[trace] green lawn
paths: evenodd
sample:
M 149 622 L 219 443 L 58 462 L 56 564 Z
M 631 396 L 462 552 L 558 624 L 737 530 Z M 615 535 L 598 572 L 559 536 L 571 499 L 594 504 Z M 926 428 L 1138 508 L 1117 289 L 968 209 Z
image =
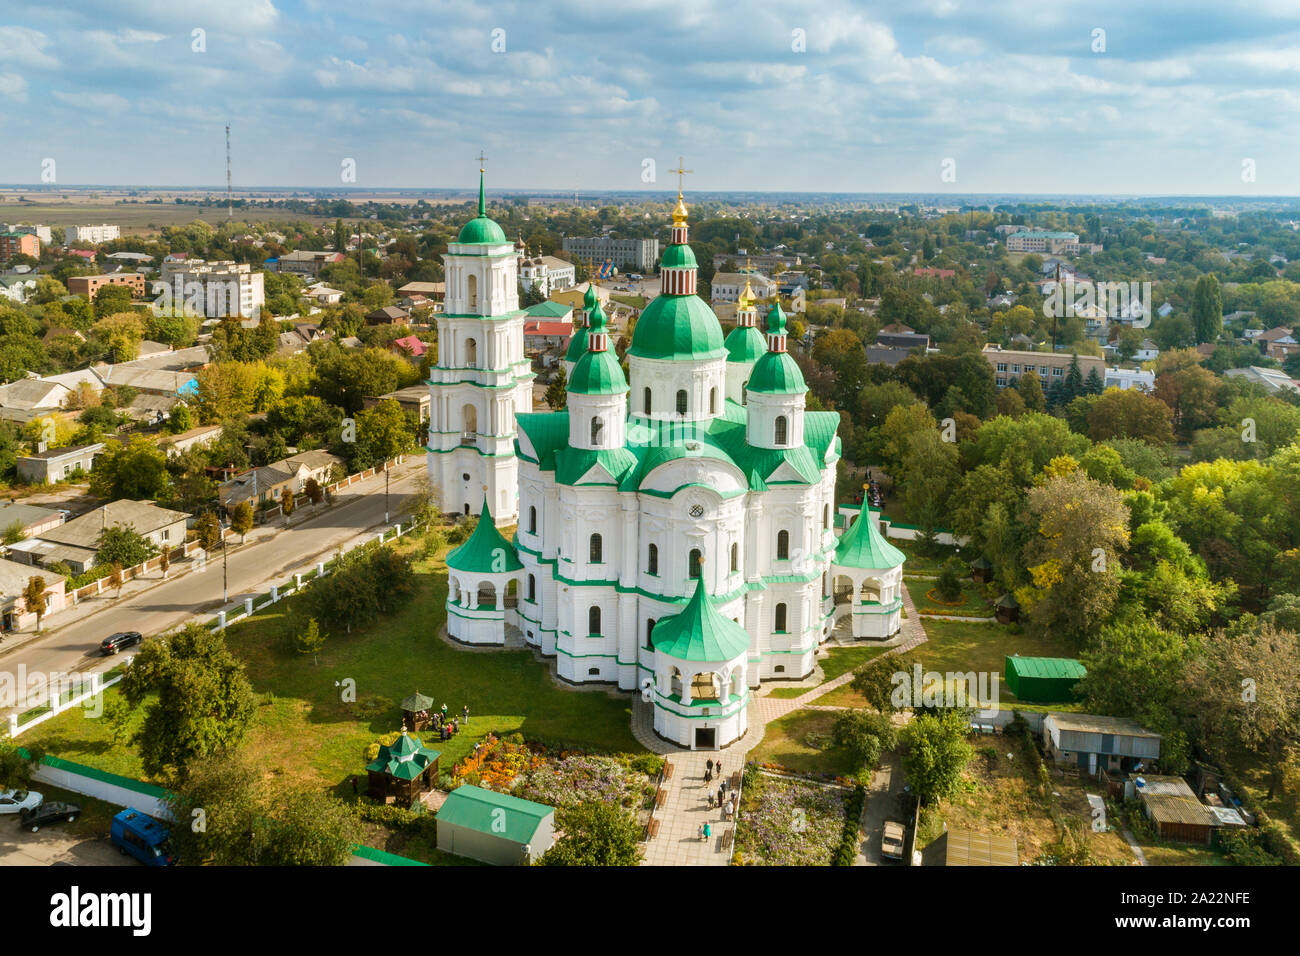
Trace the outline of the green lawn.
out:
M 417 591 L 403 608 L 352 634 L 331 634 L 317 665 L 290 650 L 290 639 L 300 625 L 293 598 L 229 628 L 228 646 L 248 664 L 248 676 L 260 698 L 245 747 L 268 773 L 286 780 L 332 788 L 341 796 L 351 797 L 351 775 L 364 776 L 363 749 L 380 735 L 400 729 L 400 699 L 418 689 L 458 714 L 465 703 L 472 709 L 470 722 L 462 733 L 445 743 L 428 738 L 426 744 L 441 751 L 440 769 L 449 770 L 487 732 L 514 733 L 596 750 L 643 752 L 630 732 L 630 696 L 593 691 L 573 691 L 554 686 L 548 668 L 527 651 L 473 652 L 450 646 L 436 635 L 445 620 L 446 570 L 441 558 L 417 562 Z M 86 718 L 76 709 L 47 722 L 23 737 L 50 753 L 127 776 L 144 777 L 136 752 L 113 744 L 104 721 Z M 359 702 L 376 696 L 386 702 L 375 717 L 358 717 L 355 705 L 341 702 L 340 689 L 345 681 L 354 681 Z
M 639 309 L 644 308 L 648 301 L 647 297 L 622 294 L 611 294 L 610 297 L 613 301 Z
M 908 589 L 919 613 L 945 614 L 976 617 L 993 617 L 993 610 L 985 591 L 985 586 L 966 579 L 963 579 L 961 597 L 957 603 L 950 604 L 943 602 L 935 591 L 935 582 L 916 582 Z
M 798 710 L 766 725 L 764 739 L 750 754 L 750 758 L 761 763 L 771 762 L 793 771 L 805 773 L 829 773 L 846 777 L 854 776 L 860 769 L 845 751 L 830 744 L 830 736 L 837 714 L 833 712 L 812 710 Z
M 819 661 L 825 676 L 824 682 L 828 682 L 857 667 L 884 652 L 885 648 L 868 646 L 854 647 L 843 647 L 835 646 L 828 649 L 828 656 Z M 766 696 L 781 699 L 790 699 L 800 697 L 814 687 L 775 687 Z
M 1073 657 L 1077 654 L 1067 642 L 1053 639 L 1036 639 L 1024 634 L 1016 634 L 1007 626 L 926 618 L 923 625 L 929 640 L 908 654 L 909 659 L 920 663 L 926 671 L 965 673 L 969 671 L 1003 674 L 1006 655 L 1018 653 L 1025 656 Z M 818 700 L 818 704 L 844 706 L 864 706 L 866 701 L 849 686 L 836 689 Z M 1064 710 L 1077 709 L 1077 704 L 1031 705 L 1018 703 L 1001 678 L 998 684 L 1001 706 L 1014 706 L 1024 710 Z
M 934 554 L 922 554 L 919 542 L 903 539 L 889 538 L 889 543 L 901 550 L 906 557 L 904 572 L 918 574 L 937 574 L 946 560 L 958 553 L 957 549 L 949 546 L 937 545 L 933 547 Z

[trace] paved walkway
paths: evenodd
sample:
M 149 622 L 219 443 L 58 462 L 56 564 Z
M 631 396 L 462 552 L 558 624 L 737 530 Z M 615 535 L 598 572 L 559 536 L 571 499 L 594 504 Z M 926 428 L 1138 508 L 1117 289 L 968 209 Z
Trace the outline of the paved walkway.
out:
M 659 823 L 658 834 L 647 844 L 643 865 L 729 865 L 735 822 L 722 823 L 719 811 L 709 811 L 704 777 L 707 759 L 721 760 L 728 775 L 743 768 L 748 753 L 762 740 L 767 724 L 800 709 L 836 709 L 814 704 L 818 698 L 850 683 L 855 675 L 851 670 L 794 698 L 750 696 L 747 734 L 721 751 L 691 751 L 661 739 L 653 730 L 653 706 L 636 697 L 633 706 L 632 731 L 637 740 L 650 751 L 666 756 L 674 767 L 672 775 L 663 785 L 667 793 L 664 804 L 653 812 Z M 887 650 L 885 654 L 902 654 L 927 640 L 923 625 L 905 585 L 901 590 L 906 617 L 902 622 L 900 642 Z M 698 838 L 698 826 L 709 819 L 714 834 L 707 843 Z M 716 778 L 709 786 L 716 788 Z

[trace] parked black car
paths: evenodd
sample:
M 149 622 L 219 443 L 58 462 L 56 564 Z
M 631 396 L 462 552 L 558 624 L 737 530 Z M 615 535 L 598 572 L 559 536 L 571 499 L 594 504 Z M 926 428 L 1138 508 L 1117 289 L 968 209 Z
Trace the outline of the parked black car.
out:
M 118 632 L 104 639 L 100 644 L 100 648 L 104 656 L 111 656 L 126 647 L 141 644 L 143 635 L 139 632 Z
M 81 810 L 80 806 L 74 803 L 47 801 L 39 807 L 23 811 L 20 817 L 20 826 L 35 832 L 39 831 L 40 826 L 62 821 L 71 822 L 75 820 Z

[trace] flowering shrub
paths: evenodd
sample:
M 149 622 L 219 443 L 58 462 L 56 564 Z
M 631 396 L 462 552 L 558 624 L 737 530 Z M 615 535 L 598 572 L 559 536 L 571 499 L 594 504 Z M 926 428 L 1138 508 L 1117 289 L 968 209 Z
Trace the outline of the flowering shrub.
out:
M 550 751 L 537 744 L 527 745 L 517 734 L 504 739 L 489 734 L 477 752 L 461 760 L 453 770 L 454 783 L 471 783 L 556 807 L 567 807 L 590 801 L 613 803 L 632 809 L 642 808 L 654 793 L 654 782 L 645 771 L 651 764 L 637 759 L 586 754 L 567 750 Z
M 738 857 L 751 865 L 830 865 L 843 834 L 846 815 L 846 795 L 840 791 L 801 781 L 777 779 L 755 774 L 744 790 L 737 826 L 735 843 Z

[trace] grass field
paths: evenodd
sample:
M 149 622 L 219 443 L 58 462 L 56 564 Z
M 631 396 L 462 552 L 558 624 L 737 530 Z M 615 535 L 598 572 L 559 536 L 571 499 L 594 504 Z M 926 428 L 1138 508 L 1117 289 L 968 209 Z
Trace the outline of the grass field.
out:
M 219 225 L 228 221 L 224 201 L 200 207 L 192 204 L 179 205 L 169 201 L 159 203 L 101 201 L 29 202 L 0 201 L 0 221 L 32 222 L 61 227 L 94 223 L 118 224 L 123 235 L 141 235 L 159 232 L 163 226 L 181 226 L 200 219 L 212 225 Z M 235 211 L 234 220 L 244 222 L 308 221 L 318 225 L 333 221 L 325 217 L 315 217 L 289 210 L 261 207 Z
M 1074 657 L 1076 652 L 1069 644 L 1061 640 L 1033 638 L 1024 634 L 1016 634 L 1006 626 L 926 618 L 923 624 L 928 640 L 907 655 L 910 660 L 921 663 L 924 671 L 1003 674 L 1006 655 L 1018 653 L 1025 656 Z M 818 699 L 819 704 L 838 706 L 864 706 L 866 701 L 849 686 L 843 686 Z M 1000 679 L 999 694 L 1001 707 L 1015 706 L 1025 710 L 1069 710 L 1078 708 L 1077 704 L 1032 705 L 1019 703 Z
M 770 762 L 800 773 L 829 773 L 846 777 L 854 776 L 860 769 L 845 751 L 830 744 L 830 735 L 838 713 L 830 711 L 798 710 L 766 725 L 764 739 L 750 754 L 748 758 L 763 763 Z
M 828 682 L 857 667 L 884 652 L 885 648 L 865 646 L 861 647 L 830 647 L 827 656 L 819 662 L 825 675 L 823 683 Z M 775 687 L 766 696 L 781 699 L 793 699 L 801 696 L 815 687 Z
M 326 787 L 350 799 L 352 774 L 364 777 L 363 749 L 380 736 L 400 729 L 400 699 L 417 690 L 449 705 L 449 714 L 470 706 L 470 723 L 449 742 L 425 741 L 441 752 L 440 769 L 449 770 L 486 733 L 517 733 L 595 750 L 643 752 L 630 731 L 630 697 L 597 691 L 573 691 L 554 686 L 548 668 L 527 651 L 473 652 L 451 646 L 437 636 L 445 620 L 446 572 L 441 558 L 417 562 L 416 593 L 401 610 L 351 634 L 331 634 L 317 664 L 289 649 L 300 622 L 292 598 L 230 628 L 226 638 L 233 652 L 247 664 L 248 677 L 260 698 L 244 748 L 267 773 L 291 783 Z M 55 755 L 128 776 L 144 778 L 135 750 L 114 745 L 104 721 L 84 718 L 76 709 L 47 722 L 25 738 Z M 339 699 L 343 682 L 354 681 L 359 703 L 378 698 L 377 717 L 358 717 L 357 706 Z
M 935 582 L 917 582 L 908 589 L 919 613 L 945 614 L 975 617 L 992 617 L 994 612 L 983 585 L 963 579 L 961 597 L 956 603 L 946 603 L 941 599 L 933 586 Z

